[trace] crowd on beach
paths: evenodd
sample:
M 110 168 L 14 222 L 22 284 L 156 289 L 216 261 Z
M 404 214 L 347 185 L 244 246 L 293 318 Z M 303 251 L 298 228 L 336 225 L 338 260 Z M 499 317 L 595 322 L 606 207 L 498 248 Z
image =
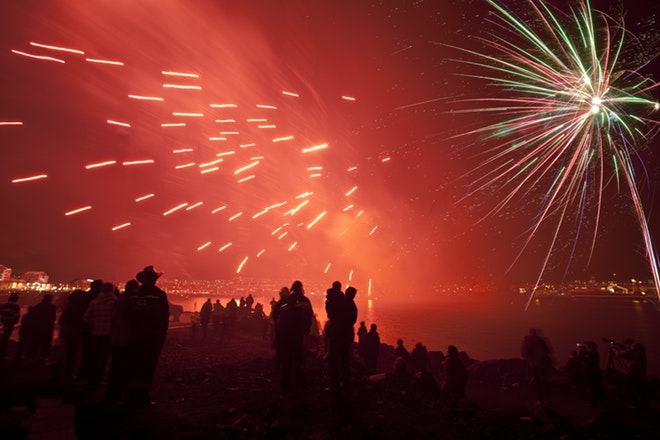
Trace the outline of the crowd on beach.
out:
M 0 361 L 4 360 L 7 345 L 15 326 L 21 324 L 13 362 L 18 363 L 51 362 L 54 379 L 84 383 L 90 391 L 100 390 L 105 384 L 105 399 L 108 404 L 123 403 L 137 407 L 154 405 L 149 395 L 160 355 L 167 334 L 170 311 L 166 293 L 155 285 L 161 274 L 149 265 L 126 283 L 122 292 L 112 283 L 94 280 L 88 290 L 75 290 L 68 295 L 62 312 L 58 318 L 52 294 L 44 294 L 42 300 L 21 317 L 17 293 L 12 293 L 0 309 L 3 332 L 0 338 Z M 341 282 L 336 281 L 327 289 L 324 306 L 327 319 L 322 329 L 301 281 L 279 289 L 279 297 L 271 300 L 269 313 L 250 295 L 222 304 L 209 298 L 191 320 L 191 336 L 221 343 L 239 329 L 249 329 L 260 333 L 272 343 L 275 355 L 276 383 L 283 392 L 305 390 L 304 363 L 308 352 L 327 360 L 328 389 L 337 400 L 350 398 L 354 378 L 352 374 L 356 362 L 362 367 L 362 374 L 375 381 L 384 380 L 431 391 L 450 400 L 465 400 L 472 360 L 454 345 L 449 345 L 445 353 L 441 353 L 441 371 L 430 371 L 429 351 L 418 341 L 410 352 L 399 338 L 390 367 L 384 371 L 378 369 L 381 344 L 376 323 L 357 322 L 356 288 L 350 285 L 343 292 Z M 549 345 L 536 329 L 531 329 L 521 344 L 521 353 L 529 383 L 533 385 L 538 403 L 547 407 L 552 399 L 551 375 L 560 372 L 578 397 L 594 408 L 606 408 L 608 404 L 604 383 L 615 378 L 636 410 L 649 410 L 649 385 L 646 374 L 646 348 L 640 343 L 628 338 L 623 344 L 607 340 L 608 366 L 603 370 L 597 344 L 590 340 L 580 345 L 563 366 L 553 366 Z M 55 358 L 50 355 L 55 325 L 59 326 L 59 349 Z M 620 364 L 620 377 L 613 376 L 612 361 Z

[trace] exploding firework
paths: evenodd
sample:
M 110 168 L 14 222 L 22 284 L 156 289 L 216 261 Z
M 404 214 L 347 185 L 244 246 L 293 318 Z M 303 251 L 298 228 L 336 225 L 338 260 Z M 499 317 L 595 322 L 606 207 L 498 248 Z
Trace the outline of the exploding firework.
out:
M 244 59 L 215 70 L 216 62 L 200 61 L 199 46 L 171 61 L 136 62 L 133 51 L 112 45 L 113 56 L 103 56 L 92 43 L 70 47 L 48 41 L 27 41 L 7 50 L 12 68 L 29 72 L 16 87 L 44 91 L 51 111 L 41 111 L 34 91 L 34 101 L 27 117 L 1 120 L 0 129 L 16 131 L 16 139 L 39 132 L 59 123 L 48 142 L 49 148 L 39 149 L 39 143 L 15 142 L 23 147 L 22 160 L 4 171 L 11 192 L 39 197 L 42 208 L 37 218 L 25 219 L 36 225 L 48 225 L 54 234 L 70 234 L 69 241 L 87 241 L 92 251 L 101 243 L 116 243 L 130 252 L 132 247 L 140 248 L 149 261 L 159 254 L 171 261 L 158 264 L 175 266 L 184 260 L 216 266 L 215 276 L 330 275 L 352 280 L 354 271 L 361 274 L 365 284 L 373 272 L 345 255 L 349 245 L 375 239 L 378 224 L 360 199 L 360 174 L 365 168 L 350 144 L 340 136 L 341 128 L 328 129 L 331 112 L 343 107 L 349 113 L 360 101 L 351 94 L 337 94 L 328 105 L 312 86 L 292 79 L 287 90 L 276 88 L 288 81 L 280 74 L 269 72 L 270 85 L 247 77 Z M 75 100 L 80 120 L 78 127 L 62 115 L 68 115 Z M 266 60 L 260 71 L 275 69 Z M 26 107 L 30 107 L 30 96 L 25 95 Z M 93 224 L 93 235 L 84 233 Z M 43 71 L 45 78 L 33 79 Z
M 491 96 L 469 100 L 469 107 L 462 112 L 480 115 L 481 120 L 492 121 L 461 136 L 475 135 L 482 139 L 486 157 L 476 171 L 470 195 L 492 188 L 506 192 L 490 213 L 500 212 L 513 201 L 528 197 L 540 189 L 543 195 L 519 256 L 542 228 L 549 225 L 553 232 L 535 286 L 540 284 L 563 231 L 571 231 L 574 245 L 583 229 L 590 229 L 590 253 L 593 254 L 602 213 L 604 192 L 608 186 L 615 185 L 629 194 L 644 243 L 654 282 L 659 295 L 660 278 L 657 252 L 652 241 L 638 186 L 646 174 L 642 152 L 658 129 L 658 104 L 650 94 L 658 85 L 635 68 L 626 68 L 623 55 L 631 56 L 626 44 L 632 39 L 621 22 L 593 9 L 588 1 L 579 2 L 567 12 L 561 12 L 542 0 L 525 0 L 525 8 L 514 11 L 503 2 L 488 0 L 493 9 L 488 19 L 498 29 L 487 38 L 477 38 L 479 49 L 457 48 L 470 57 L 459 61 L 481 71 L 465 75 L 486 81 L 493 91 Z M 528 307 L 536 291 L 536 287 L 529 296 Z

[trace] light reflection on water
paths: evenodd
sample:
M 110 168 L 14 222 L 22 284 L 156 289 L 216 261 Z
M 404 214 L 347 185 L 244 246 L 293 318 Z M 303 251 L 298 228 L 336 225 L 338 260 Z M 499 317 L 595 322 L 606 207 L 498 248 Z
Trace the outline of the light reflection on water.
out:
M 553 348 L 556 367 L 564 364 L 577 343 L 591 340 L 597 342 L 601 356 L 601 364 L 604 368 L 607 361 L 607 348 L 602 338 L 613 339 L 620 342 L 630 337 L 644 344 L 647 348 L 649 374 L 660 374 L 660 312 L 652 305 L 639 300 L 621 299 L 590 299 L 544 298 L 533 302 L 528 310 L 524 311 L 526 297 L 511 295 L 499 295 L 492 297 L 481 296 L 476 298 L 458 297 L 444 298 L 433 301 L 386 302 L 381 300 L 358 300 L 358 321 L 365 321 L 367 326 L 376 322 L 382 342 L 394 345 L 399 337 L 410 351 L 417 342 L 422 342 L 430 350 L 444 350 L 451 343 L 475 359 L 519 358 L 522 339 L 531 327 L 539 328 Z M 322 297 L 316 295 L 312 300 L 316 314 L 321 324 L 326 320 Z M 205 298 L 180 300 L 172 298 L 173 302 L 183 305 L 186 311 L 192 311 L 196 300 L 198 311 Z M 264 305 L 264 309 L 268 314 L 270 298 L 254 298 Z M 221 298 L 224 305 L 228 299 Z

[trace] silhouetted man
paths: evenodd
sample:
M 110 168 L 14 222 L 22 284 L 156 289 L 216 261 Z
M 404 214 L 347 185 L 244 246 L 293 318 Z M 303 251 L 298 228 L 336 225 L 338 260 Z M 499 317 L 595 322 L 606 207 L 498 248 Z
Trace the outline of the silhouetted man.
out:
M 313 312 L 311 302 L 305 297 L 302 282 L 294 281 L 289 294 L 283 301 L 280 308 L 277 326 L 277 336 L 281 343 L 281 384 L 283 389 L 289 389 L 300 386 L 302 378 L 303 348 L 304 336 L 309 334 Z
M 162 273 L 155 271 L 153 266 L 147 266 L 143 271 L 137 274 L 136 278 L 141 284 L 137 292 L 127 294 L 124 317 L 131 330 L 131 335 L 128 347 L 129 357 L 133 363 L 130 369 L 130 379 L 126 387 L 126 399 L 128 403 L 138 406 L 148 406 L 153 404 L 150 399 L 150 392 L 158 361 L 165 339 L 168 327 L 169 317 L 169 306 L 166 293 L 155 285 Z
M 336 398 L 341 396 L 342 387 L 346 392 L 350 392 L 350 347 L 354 337 L 354 327 L 357 317 L 357 308 L 354 302 L 354 298 L 357 291 L 354 287 L 347 288 L 345 296 L 341 291 L 341 285 L 337 280 L 331 289 L 328 289 L 325 306 L 328 318 L 328 323 L 326 327 L 326 335 L 329 341 L 328 358 L 330 371 L 331 389 Z

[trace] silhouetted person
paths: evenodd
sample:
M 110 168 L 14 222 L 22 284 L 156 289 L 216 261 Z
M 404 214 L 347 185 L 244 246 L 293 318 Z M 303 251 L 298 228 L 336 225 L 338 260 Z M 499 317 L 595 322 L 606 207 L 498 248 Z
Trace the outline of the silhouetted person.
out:
M 409 362 L 410 360 L 410 354 L 404 345 L 404 341 L 402 339 L 398 339 L 397 341 L 397 345 L 395 349 L 395 358 L 399 358 L 399 357 L 404 361 Z
M 278 325 L 280 309 L 286 298 L 290 293 L 288 287 L 282 287 L 279 292 L 279 299 L 272 305 L 270 318 L 273 326 L 273 344 L 276 354 L 276 367 L 279 373 L 281 371 L 282 364 L 283 340 L 277 331 Z
M 442 390 L 447 398 L 452 399 L 461 399 L 465 397 L 465 391 L 468 379 L 468 375 L 466 367 L 458 357 L 458 349 L 453 345 L 448 345 L 447 354 L 443 362 L 443 381 Z
M 419 341 L 415 346 L 410 354 L 410 362 L 412 366 L 415 371 L 426 371 L 428 363 L 428 352 L 426 347 Z
M 61 342 L 60 359 L 56 368 L 55 377 L 60 377 L 64 379 L 71 379 L 75 378 L 75 369 L 80 356 L 83 327 L 83 316 L 88 305 L 87 296 L 87 292 L 80 289 L 76 289 L 67 296 L 66 303 L 63 311 L 58 320 L 59 330 L 59 338 Z
M 646 376 L 647 370 L 647 366 L 646 347 L 640 343 L 630 339 L 624 340 L 625 348 L 614 348 L 614 349 L 619 358 L 623 360 L 626 366 L 625 379 L 624 383 L 626 391 L 636 410 L 645 410 L 649 408 L 647 389 L 648 385 Z
M 20 307 L 18 304 L 18 294 L 14 292 L 9 295 L 7 302 L 0 307 L 0 322 L 3 328 L 3 332 L 0 338 L 0 360 L 1 362 L 4 358 L 7 346 L 14 328 L 20 319 Z
M 88 380 L 93 360 L 93 350 L 91 334 L 92 330 L 92 326 L 84 321 L 81 316 L 82 323 L 81 346 L 81 359 L 76 378 L 79 381 Z M 99 293 L 103 284 L 102 280 L 98 279 L 91 282 L 88 292 L 82 296 L 83 306 L 82 313 L 84 313 L 91 302 Z
M 213 310 L 213 306 L 209 297 L 202 306 L 200 310 L 200 321 L 202 329 L 203 338 L 206 338 L 208 334 L 208 327 L 211 317 Z
M 216 299 L 216 301 L 213 305 L 213 311 L 212 315 L 213 327 L 214 334 L 219 334 L 223 315 L 224 309 L 219 299 Z
M 97 389 L 100 385 L 104 375 L 111 349 L 111 343 L 110 338 L 111 334 L 112 312 L 117 299 L 115 292 L 115 286 L 111 283 L 106 282 L 102 285 L 101 290 L 97 297 L 91 301 L 85 312 L 83 319 L 88 324 L 92 326 L 91 336 L 92 340 L 92 361 L 90 366 L 89 375 L 88 388 L 92 390 Z
M 369 374 L 373 374 L 377 372 L 377 365 L 378 357 L 380 349 L 380 339 L 379 335 L 377 331 L 377 326 L 375 323 L 371 323 L 369 331 L 365 337 L 364 345 L 364 350 L 365 362 L 367 370 Z
M 572 352 L 566 364 L 566 371 L 568 384 L 575 392 L 580 399 L 587 401 L 588 397 L 586 393 L 584 373 L 583 369 L 582 356 L 586 350 L 585 344 L 578 344 L 578 350 Z
M 47 361 L 50 354 L 56 317 L 56 308 L 53 302 L 53 294 L 44 294 L 41 302 L 36 305 L 30 310 L 31 318 L 28 322 L 29 329 L 27 331 L 29 336 L 26 348 L 26 358 L 29 360 L 42 360 Z
M 521 347 L 521 354 L 527 365 L 527 372 L 532 378 L 535 384 L 537 395 L 537 400 L 545 405 L 548 405 L 549 393 L 549 376 L 552 365 L 549 348 L 544 339 L 538 336 L 536 328 L 530 328 L 529 335 L 525 336 L 524 340 Z
M 582 363 L 584 379 L 590 405 L 594 408 L 607 406 L 603 381 L 603 373 L 600 364 L 600 357 L 597 344 L 593 340 L 585 343 L 586 349 L 580 353 L 580 359 Z
M 350 392 L 350 346 L 354 338 L 354 325 L 357 318 L 357 309 L 353 300 L 357 291 L 354 287 L 348 287 L 346 297 L 341 291 L 341 285 L 337 280 L 331 289 L 328 289 L 325 303 L 328 320 L 325 332 L 328 338 L 329 345 L 328 350 L 328 357 L 330 373 L 331 391 L 337 397 L 341 397 L 341 390 Z
M 283 389 L 299 388 L 302 381 L 303 344 L 305 335 L 309 334 L 313 312 L 311 303 L 304 293 L 302 282 L 294 281 L 289 294 L 283 301 L 279 310 L 277 328 L 278 338 L 281 342 L 281 384 Z
M 147 266 L 143 271 L 137 274 L 136 278 L 141 284 L 137 292 L 127 295 L 124 317 L 130 328 L 131 333 L 128 350 L 132 364 L 130 368 L 130 378 L 126 387 L 126 400 L 131 404 L 139 406 L 146 406 L 151 405 L 150 392 L 160 353 L 166 337 L 169 319 L 169 308 L 166 293 L 156 286 L 156 282 L 162 274 L 154 270 L 153 266 Z
M 120 401 L 123 397 L 123 391 L 128 379 L 130 364 L 130 360 L 128 350 L 130 339 L 130 328 L 124 317 L 124 312 L 128 296 L 136 294 L 139 288 L 139 283 L 133 279 L 127 282 L 123 293 L 118 298 L 113 307 L 111 317 L 111 330 L 110 334 L 111 350 L 111 359 L 106 389 L 106 401 L 109 403 L 115 403 Z
M 253 294 L 249 294 L 245 300 L 245 306 L 250 312 L 252 309 L 252 307 L 254 303 L 254 299 L 252 295 Z
M 357 332 L 358 340 L 358 352 L 359 356 L 362 360 L 366 362 L 365 353 L 366 336 L 368 332 L 368 330 L 364 321 L 361 321 Z

